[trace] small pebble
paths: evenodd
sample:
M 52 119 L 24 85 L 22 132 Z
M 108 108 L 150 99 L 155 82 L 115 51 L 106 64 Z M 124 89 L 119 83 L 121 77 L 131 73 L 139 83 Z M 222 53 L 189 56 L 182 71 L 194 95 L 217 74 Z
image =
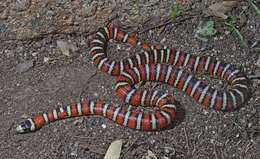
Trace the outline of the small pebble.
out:
M 97 97 L 98 97 L 98 93 L 96 92 L 94 92 L 94 96 Z
M 53 128 L 53 132 L 55 133 L 59 131 L 58 130 L 57 128 Z
M 51 59 L 48 57 L 44 57 L 43 61 L 46 63 Z
M 106 129 L 107 128 L 106 124 L 103 124 L 101 125 L 103 129 Z
M 153 34 L 153 30 L 149 30 L 149 35 L 151 36 Z
M 81 124 L 83 122 L 83 118 L 79 118 L 79 119 L 74 121 L 73 124 L 76 125 Z
M 244 10 L 247 10 L 248 6 L 242 6 L 243 11 Z
M 33 53 L 32 54 L 33 58 L 34 57 L 39 53 L 35 52 Z
M 121 48 L 120 44 L 119 46 L 118 44 L 116 47 L 117 50 L 120 50 Z
M 71 156 L 73 156 L 77 157 L 77 153 L 74 151 L 72 151 L 71 154 Z
M 228 126 L 225 124 L 222 126 L 225 128 Z
M 155 142 L 155 140 L 153 138 L 151 141 L 150 139 L 150 144 L 154 144 Z
M 229 31 L 225 31 L 225 34 L 228 35 L 232 32 Z
M 160 42 L 160 44 L 164 44 L 166 40 L 165 36 Z
M 204 109 L 203 112 L 204 115 L 207 115 L 209 112 L 208 111 Z
M 164 152 L 167 154 L 171 153 L 175 151 L 175 149 L 171 147 L 164 147 Z
M 253 124 L 250 122 L 248 124 L 248 128 L 251 128 Z

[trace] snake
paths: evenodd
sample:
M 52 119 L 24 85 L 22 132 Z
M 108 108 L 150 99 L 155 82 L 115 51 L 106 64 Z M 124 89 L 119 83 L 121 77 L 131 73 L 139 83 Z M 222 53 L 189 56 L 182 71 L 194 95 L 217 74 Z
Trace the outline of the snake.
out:
M 32 132 L 39 129 L 49 123 L 61 119 L 72 117 L 92 115 L 100 115 L 112 120 L 121 125 L 134 129 L 144 131 L 159 130 L 166 127 L 174 121 L 177 104 L 178 103 L 172 96 L 158 90 L 137 89 L 133 86 L 142 81 L 156 81 L 168 84 L 179 89 L 195 99 L 198 102 L 205 106 L 216 110 L 229 111 L 239 108 L 247 101 L 250 93 L 249 86 L 249 81 L 246 75 L 241 71 L 230 64 L 224 62 L 216 58 L 208 56 L 198 56 L 191 54 L 185 53 L 176 49 L 162 45 L 149 45 L 142 42 L 125 32 L 115 27 L 110 26 L 99 28 L 95 34 L 90 44 L 90 56 L 93 64 L 100 70 L 112 76 L 117 76 L 115 87 L 116 92 L 119 98 L 125 102 L 134 106 L 142 106 L 147 107 L 151 106 L 158 107 L 157 111 L 150 113 L 133 111 L 122 107 L 102 102 L 91 101 L 74 104 L 64 107 L 57 108 L 25 120 L 24 122 L 17 126 L 16 131 L 20 133 Z M 138 47 L 144 50 L 139 53 L 121 60 L 113 60 L 107 56 L 107 47 L 109 41 L 116 41 L 129 44 L 132 47 Z M 196 72 L 204 72 L 225 79 L 231 86 L 231 88 L 223 91 L 214 88 L 197 79 L 192 75 L 179 67 L 187 67 Z

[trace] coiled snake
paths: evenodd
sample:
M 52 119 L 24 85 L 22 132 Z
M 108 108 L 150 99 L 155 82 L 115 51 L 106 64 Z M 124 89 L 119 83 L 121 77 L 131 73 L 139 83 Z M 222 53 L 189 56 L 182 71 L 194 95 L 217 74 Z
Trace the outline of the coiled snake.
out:
M 91 45 L 90 55 L 95 66 L 102 71 L 114 76 L 118 76 L 116 82 L 116 89 L 117 95 L 125 102 L 137 106 L 141 105 L 144 106 L 158 106 L 159 111 L 154 113 L 141 113 L 125 110 L 124 108 L 115 106 L 101 102 L 86 102 L 75 104 L 62 108 L 53 109 L 47 112 L 26 120 L 17 127 L 17 132 L 21 133 L 33 131 L 40 128 L 44 125 L 59 119 L 84 115 L 92 115 L 92 114 L 104 116 L 120 124 L 134 129 L 143 130 L 157 130 L 166 126 L 172 122 L 175 116 L 176 106 L 176 101 L 169 95 L 156 90 L 144 90 L 134 89 L 132 86 L 140 81 L 157 81 L 169 84 L 180 89 L 203 105 L 218 110 L 233 110 L 242 105 L 247 99 L 249 95 L 249 83 L 247 77 L 240 70 L 236 69 L 231 65 L 211 57 L 202 57 L 184 53 L 173 48 L 168 48 L 162 45 L 150 46 L 139 41 L 125 32 L 113 27 L 100 28 L 93 38 Z M 107 57 L 106 53 L 106 49 L 109 39 L 113 39 L 125 43 L 127 43 L 135 47 L 140 47 L 145 51 L 129 58 L 118 61 L 113 60 Z M 186 72 L 180 69 L 174 67 L 174 65 L 179 66 L 186 66 L 191 68 L 195 71 L 203 71 L 221 77 L 228 81 L 232 88 L 227 91 L 219 91 L 205 84 Z

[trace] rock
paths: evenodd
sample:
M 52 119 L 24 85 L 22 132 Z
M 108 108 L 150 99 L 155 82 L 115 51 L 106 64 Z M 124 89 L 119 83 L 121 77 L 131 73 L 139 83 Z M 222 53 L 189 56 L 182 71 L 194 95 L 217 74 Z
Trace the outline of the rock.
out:
M 67 56 L 71 56 L 71 52 L 76 52 L 78 49 L 76 46 L 71 43 L 65 42 L 66 41 L 57 40 L 56 44 L 57 42 L 57 47 L 60 48 L 61 52 L 65 55 Z
M 18 64 L 16 67 L 16 72 L 23 73 L 21 72 L 26 72 L 28 70 L 32 67 L 33 67 L 34 63 L 33 64 L 33 60 L 29 60 L 31 61 L 27 61 L 23 63 Z

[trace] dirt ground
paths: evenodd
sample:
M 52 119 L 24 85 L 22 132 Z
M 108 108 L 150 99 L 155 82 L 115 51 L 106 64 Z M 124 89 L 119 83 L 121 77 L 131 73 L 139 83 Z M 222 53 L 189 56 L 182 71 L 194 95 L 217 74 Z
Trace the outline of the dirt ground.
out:
M 48 34 L 40 38 L 25 40 L 0 41 L 0 126 L 0 159 L 11 158 L 28 159 L 43 158 L 98 159 L 103 158 L 110 144 L 117 139 L 123 139 L 123 145 L 121 155 L 121 159 L 145 158 L 149 149 L 159 158 L 170 159 L 178 158 L 231 159 L 255 159 L 260 158 L 260 81 L 252 81 L 251 90 L 251 96 L 241 109 L 230 112 L 215 111 L 199 104 L 193 99 L 179 90 L 164 84 L 148 82 L 139 87 L 159 89 L 172 95 L 181 103 L 177 109 L 177 117 L 171 126 L 162 131 L 146 132 L 129 129 L 115 123 L 103 117 L 95 116 L 88 116 L 72 118 L 58 121 L 45 126 L 36 132 L 24 134 L 17 134 L 15 130 L 16 126 L 27 118 L 52 109 L 83 101 L 100 101 L 125 107 L 129 106 L 118 99 L 115 92 L 115 77 L 110 76 L 98 70 L 91 62 L 89 54 L 89 46 L 92 36 L 88 35 L 58 34 Z M 162 32 L 160 26 L 141 33 L 146 27 L 136 29 L 137 34 L 131 33 L 144 42 L 150 44 L 162 44 L 182 50 L 186 52 L 198 55 L 213 56 L 232 64 L 241 69 L 248 74 L 259 73 L 260 68 L 255 64 L 260 57 L 259 53 L 250 48 L 242 47 L 237 35 L 228 27 L 219 22 L 215 23 L 215 27 L 218 32 L 215 36 L 210 38 L 208 43 L 203 43 L 193 37 L 200 20 L 210 20 L 193 17 L 176 25 L 168 24 Z M 259 33 L 260 21 L 252 8 L 248 12 L 246 24 L 240 29 L 246 39 L 251 43 L 258 41 L 259 48 Z M 108 47 L 108 56 L 114 59 L 122 59 L 140 52 L 141 50 L 122 43 L 111 41 Z M 223 80 L 204 74 L 192 72 L 197 78 L 217 88 L 221 88 L 227 84 Z M 78 48 L 71 52 L 69 56 L 64 55 L 57 45 L 57 41 L 67 42 Z M 19 71 L 19 65 L 32 60 L 33 66 L 25 71 Z M 137 111 L 144 111 L 141 107 Z

